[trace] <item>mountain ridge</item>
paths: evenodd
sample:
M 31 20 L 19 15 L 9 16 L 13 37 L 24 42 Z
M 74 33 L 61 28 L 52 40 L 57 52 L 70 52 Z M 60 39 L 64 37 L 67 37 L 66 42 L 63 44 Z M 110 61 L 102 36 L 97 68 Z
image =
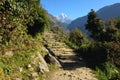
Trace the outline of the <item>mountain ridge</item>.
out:
M 106 21 L 115 17 L 120 17 L 120 10 L 119 12 L 120 8 L 120 3 L 114 3 L 116 4 L 106 6 L 100 9 L 96 12 L 101 19 L 105 21 Z M 86 32 L 85 27 L 85 25 L 87 21 L 87 15 L 86 15 L 82 17 L 79 17 L 71 22 L 67 27 L 67 28 L 71 30 L 77 27 L 77 28 L 81 29 L 82 32 Z

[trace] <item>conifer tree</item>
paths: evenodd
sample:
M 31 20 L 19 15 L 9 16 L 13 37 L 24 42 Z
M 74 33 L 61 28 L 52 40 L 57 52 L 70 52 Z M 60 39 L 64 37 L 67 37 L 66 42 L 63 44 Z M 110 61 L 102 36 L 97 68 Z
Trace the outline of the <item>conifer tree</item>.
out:
M 99 18 L 95 11 L 92 9 L 90 13 L 88 14 L 88 18 L 86 26 L 86 29 L 92 34 L 90 35 L 93 39 L 97 40 L 95 39 L 99 39 L 101 34 L 103 33 L 104 29 L 104 25 L 103 21 Z

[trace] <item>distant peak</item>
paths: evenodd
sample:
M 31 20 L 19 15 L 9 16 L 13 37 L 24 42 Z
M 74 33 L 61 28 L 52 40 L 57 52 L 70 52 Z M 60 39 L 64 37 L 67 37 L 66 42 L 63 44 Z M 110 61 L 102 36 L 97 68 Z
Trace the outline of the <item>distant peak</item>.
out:
M 69 23 L 73 20 L 71 19 L 66 15 L 68 14 L 62 13 L 60 15 L 55 18 L 59 19 L 57 20 L 64 23 Z
M 60 17 L 64 18 L 68 17 L 67 14 L 63 13 L 61 13 Z

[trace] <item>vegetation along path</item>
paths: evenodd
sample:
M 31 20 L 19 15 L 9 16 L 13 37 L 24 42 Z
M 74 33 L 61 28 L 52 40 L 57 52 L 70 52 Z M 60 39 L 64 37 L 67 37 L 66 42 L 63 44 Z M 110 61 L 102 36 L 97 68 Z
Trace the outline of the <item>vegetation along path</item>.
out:
M 62 68 L 58 70 L 56 70 L 51 73 L 50 74 L 47 79 L 44 80 L 97 80 L 96 76 L 95 75 L 91 69 L 86 67 L 86 65 L 85 61 L 81 58 L 77 56 L 76 55 L 76 54 L 73 49 L 72 49 L 65 44 L 66 43 L 60 42 L 60 40 L 57 34 L 56 34 L 52 32 L 47 32 L 49 33 L 45 33 L 45 35 L 44 40 L 45 40 L 47 44 L 49 49 L 56 55 L 54 56 L 57 56 L 62 66 Z

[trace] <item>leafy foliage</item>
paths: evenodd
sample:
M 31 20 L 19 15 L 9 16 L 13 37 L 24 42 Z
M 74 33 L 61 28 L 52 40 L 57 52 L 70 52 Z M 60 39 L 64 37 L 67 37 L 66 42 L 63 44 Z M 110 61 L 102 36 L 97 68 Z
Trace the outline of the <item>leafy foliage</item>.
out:
M 81 31 L 79 29 L 75 28 L 74 30 L 70 32 L 69 41 L 76 45 L 80 47 L 81 45 L 87 43 L 88 42 L 86 36 L 85 38 L 85 34 L 84 36 Z
M 49 23 L 46 16 L 46 11 L 42 9 L 42 7 L 38 5 L 37 5 L 35 1 L 24 1 L 12 0 L 14 1 L 10 0 L 5 0 L 0 6 L 2 7 L 0 11 L 1 11 L 0 15 L 1 15 L 0 19 L 1 17 L 0 33 L 0 40 L 2 44 L 3 42 L 3 44 L 10 41 L 12 39 L 16 37 L 16 38 L 20 38 L 20 36 L 22 37 L 28 33 L 32 35 L 33 36 L 34 36 L 39 32 L 43 32 L 44 28 L 49 25 Z
M 96 68 L 98 75 L 98 79 L 101 80 L 119 80 L 120 78 L 118 77 L 119 75 L 119 73 L 116 67 L 110 63 L 105 63 L 105 65 L 104 63 L 102 67 L 98 67 Z
M 118 27 L 118 23 L 117 23 L 116 19 L 111 20 L 109 21 L 109 25 L 108 26 L 110 27 L 106 28 L 106 32 L 104 33 L 104 37 L 103 41 L 112 42 L 110 41 L 119 42 L 120 40 L 120 31 Z M 116 25 L 117 25 L 117 26 L 116 27 Z
M 104 42 L 106 43 L 98 42 L 92 42 L 90 45 L 86 46 L 81 46 L 78 51 L 79 51 L 84 58 L 85 58 L 88 63 L 88 65 L 92 66 L 93 67 L 94 67 L 103 63 L 107 61 L 109 61 L 113 64 L 119 67 L 120 67 L 120 43 L 118 42 L 119 43 L 111 42 Z
M 5 47 L 10 50 L 21 50 L 21 48 L 24 52 L 25 48 L 31 49 L 33 48 L 34 50 L 37 45 L 36 45 L 38 41 L 39 40 L 35 39 L 35 36 L 38 36 L 38 34 L 42 33 L 46 27 L 47 28 L 49 25 L 49 20 L 47 19 L 46 12 L 40 5 L 39 3 L 38 5 L 39 0 L 37 2 L 33 0 L 3 0 L 0 5 L 0 43 L 1 47 L 0 52 L 6 52 L 2 50 L 6 49 L 5 48 Z M 33 47 L 34 45 L 34 49 Z M 28 47 L 25 47 L 26 46 Z
M 119 43 L 114 42 L 111 42 L 103 44 L 107 47 L 105 48 L 108 54 L 109 54 L 108 58 L 110 62 L 113 62 L 111 63 L 119 67 L 120 67 L 120 43 L 118 42 Z

